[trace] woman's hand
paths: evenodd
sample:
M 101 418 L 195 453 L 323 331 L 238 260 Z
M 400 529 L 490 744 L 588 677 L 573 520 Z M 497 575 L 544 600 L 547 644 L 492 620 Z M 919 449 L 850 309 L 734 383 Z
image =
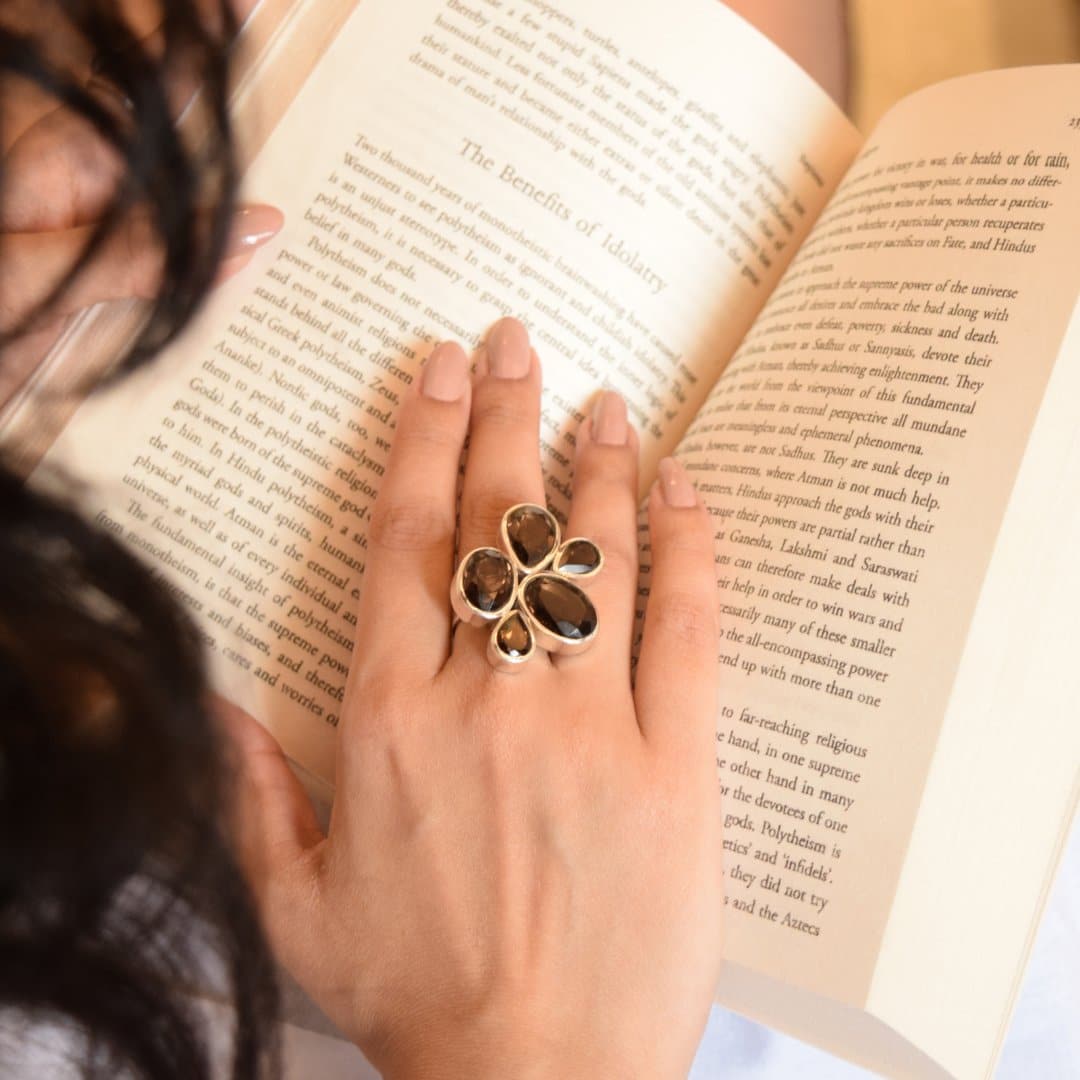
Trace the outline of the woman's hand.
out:
M 72 315 L 103 300 L 156 297 L 161 267 L 161 254 L 156 231 L 137 209 L 123 221 L 71 288 L 28 326 L 26 322 L 76 262 L 113 197 L 124 170 L 115 150 L 82 118 L 27 81 L 7 74 L 0 85 L 0 134 L 3 138 L 1 168 L 5 176 L 4 199 L 0 207 L 0 407 L 51 347 Z M 63 67 L 87 81 L 87 89 L 107 107 L 121 114 L 125 106 L 117 91 L 91 74 L 90 57 L 81 54 L 78 35 L 50 34 L 50 28 L 63 30 L 65 23 L 51 6 L 21 3 L 0 14 L 0 26 L 45 39 Z M 239 209 L 219 276 L 220 281 L 245 267 L 259 247 L 277 233 L 283 220 L 279 210 L 255 204 Z M 158 17 L 157 6 L 141 0 L 130 0 L 125 9 L 137 33 L 151 35 Z M 250 0 L 235 0 L 237 17 L 243 17 L 252 6 Z
M 372 523 L 353 663 L 339 731 L 336 803 L 326 838 L 272 738 L 249 718 L 234 714 L 232 725 L 244 753 L 239 803 L 243 854 L 277 952 L 318 1003 L 389 1078 L 684 1077 L 706 1021 L 719 967 L 722 896 L 720 820 L 713 745 L 717 690 L 718 610 L 710 523 L 683 471 L 667 461 L 648 501 L 653 571 L 636 687 L 630 683 L 630 654 L 637 584 L 637 443 L 620 397 L 606 392 L 578 437 L 574 501 L 566 535 L 594 538 L 607 562 L 587 588 L 599 612 L 601 630 L 592 650 L 576 657 L 538 655 L 517 675 L 495 673 L 486 658 L 487 631 L 451 625 L 449 586 L 455 563 L 455 491 L 462 445 L 470 433 L 458 552 L 496 543 L 501 515 L 516 502 L 545 502 L 537 447 L 541 371 L 521 324 L 505 319 L 494 328 L 470 383 L 466 354 L 453 343 L 438 346 L 401 410 L 393 451 Z

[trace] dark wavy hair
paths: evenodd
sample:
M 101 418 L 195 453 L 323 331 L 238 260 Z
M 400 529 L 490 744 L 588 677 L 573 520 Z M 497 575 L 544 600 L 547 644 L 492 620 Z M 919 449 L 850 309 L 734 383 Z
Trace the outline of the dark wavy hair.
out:
M 191 990 L 209 986 L 235 1003 L 231 1076 L 257 1079 L 277 1072 L 277 993 L 271 959 L 223 827 L 231 778 L 207 704 L 207 673 L 195 628 L 153 573 L 116 540 L 78 515 L 60 491 L 33 490 L 0 461 L 0 1015 L 40 1023 L 58 1022 L 73 1033 L 85 1075 L 201 1079 L 213 1073 L 205 1014 L 194 1005 Z M 88 123 L 123 159 L 122 177 L 81 258 L 25 325 L 47 311 L 134 207 L 149 214 L 165 254 L 160 287 L 142 330 L 110 378 L 146 363 L 183 329 L 214 280 L 230 219 L 236 177 L 226 104 L 227 55 L 235 33 L 230 12 L 203 0 L 165 0 L 159 34 L 139 41 L 115 0 L 55 0 L 46 22 L 69 33 L 129 104 L 112 110 L 86 89 L 86 79 L 39 35 L 0 17 L 0 79 L 31 81 Z M 168 81 L 178 71 L 201 82 L 204 129 L 197 142 L 177 132 Z

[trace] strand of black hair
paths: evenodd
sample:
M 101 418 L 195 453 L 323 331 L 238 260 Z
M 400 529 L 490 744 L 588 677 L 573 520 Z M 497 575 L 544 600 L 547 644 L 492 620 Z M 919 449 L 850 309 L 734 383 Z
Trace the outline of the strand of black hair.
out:
M 209 1080 L 212 1068 L 207 1014 L 192 997 L 216 965 L 234 1009 L 231 1073 L 235 1080 L 262 1080 L 278 1071 L 277 992 L 272 960 L 223 824 L 229 814 L 233 780 L 220 735 L 209 711 L 205 650 L 196 628 L 158 572 L 141 562 L 105 522 L 88 521 L 78 508 L 76 484 L 61 476 L 31 487 L 0 458 L 0 1009 L 69 1026 L 86 1052 L 81 1064 L 86 1077 L 114 1076 L 123 1071 L 155 1080 Z M 32 35 L 0 26 L 0 75 L 29 80 L 80 117 L 123 158 L 124 175 L 79 260 L 8 340 L 42 318 L 136 207 L 149 214 L 163 252 L 161 283 L 140 331 L 105 381 L 113 381 L 148 363 L 188 325 L 214 280 L 227 237 L 237 182 L 227 105 L 228 53 L 236 27 L 224 6 L 211 20 L 189 0 L 166 2 L 157 43 L 138 41 L 114 0 L 64 0 L 54 10 L 95 51 L 97 77 L 109 80 L 132 106 L 127 116 L 108 109 Z M 197 145 L 176 129 L 167 80 L 181 66 L 199 82 L 208 131 Z

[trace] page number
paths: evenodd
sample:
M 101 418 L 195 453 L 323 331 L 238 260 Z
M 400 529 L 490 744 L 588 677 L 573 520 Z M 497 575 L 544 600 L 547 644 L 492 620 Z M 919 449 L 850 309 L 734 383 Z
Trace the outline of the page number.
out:
M 1069 117 L 1067 124 L 1068 127 L 1074 130 L 1080 130 L 1080 115 Z

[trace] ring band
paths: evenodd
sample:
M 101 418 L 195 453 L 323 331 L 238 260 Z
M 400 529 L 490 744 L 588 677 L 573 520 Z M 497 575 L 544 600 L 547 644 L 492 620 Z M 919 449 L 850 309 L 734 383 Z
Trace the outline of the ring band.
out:
M 460 560 L 451 585 L 451 605 L 458 620 L 471 626 L 492 625 L 487 652 L 489 661 L 496 670 L 510 673 L 519 671 L 539 649 L 554 654 L 582 653 L 595 641 L 599 627 L 596 609 L 577 581 L 595 576 L 603 567 L 603 554 L 596 544 L 584 536 L 562 541 L 559 523 L 547 509 L 529 503 L 514 505 L 503 516 L 500 527 L 502 549 L 489 547 L 473 549 Z

